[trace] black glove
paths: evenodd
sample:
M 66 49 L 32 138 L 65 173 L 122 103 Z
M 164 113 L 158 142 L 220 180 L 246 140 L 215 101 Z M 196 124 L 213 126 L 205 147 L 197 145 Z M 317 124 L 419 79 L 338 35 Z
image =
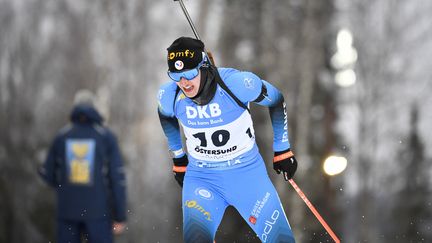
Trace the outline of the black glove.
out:
M 185 155 L 179 158 L 173 158 L 173 164 L 174 162 L 173 169 L 175 179 L 182 188 L 183 186 L 183 182 L 186 171 L 186 167 L 188 164 L 188 159 L 186 153 Z
M 293 177 L 296 171 L 297 167 L 297 161 L 294 156 L 293 152 L 289 149 L 287 149 L 287 150 L 274 153 L 273 165 L 273 169 L 279 174 L 283 171 L 284 179 L 287 181 Z

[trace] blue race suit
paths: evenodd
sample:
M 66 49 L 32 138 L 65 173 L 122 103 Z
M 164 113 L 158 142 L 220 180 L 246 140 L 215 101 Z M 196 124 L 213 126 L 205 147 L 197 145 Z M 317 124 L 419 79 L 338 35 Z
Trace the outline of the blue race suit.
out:
M 287 118 L 282 94 L 272 85 L 249 72 L 243 72 L 229 68 L 218 68 L 219 75 L 228 88 L 243 104 L 242 108 L 227 91 L 218 85 L 213 99 L 207 105 L 199 106 L 181 92 L 177 92 L 177 86 L 175 82 L 164 84 L 159 91 L 159 110 L 162 127 L 167 138 L 169 148 L 178 157 L 183 156 L 179 122 L 182 126 L 185 136 L 189 162 L 184 181 L 182 194 L 183 208 L 183 236 L 185 242 L 213 242 L 215 234 L 227 206 L 231 205 L 236 208 L 249 225 L 255 232 L 262 242 L 294 242 L 293 234 L 277 193 L 268 176 L 263 159 L 260 154 L 256 144 L 253 125 L 249 110 L 244 108 L 250 102 L 269 107 L 274 136 L 273 147 L 275 151 L 282 151 L 291 148 L 288 139 Z

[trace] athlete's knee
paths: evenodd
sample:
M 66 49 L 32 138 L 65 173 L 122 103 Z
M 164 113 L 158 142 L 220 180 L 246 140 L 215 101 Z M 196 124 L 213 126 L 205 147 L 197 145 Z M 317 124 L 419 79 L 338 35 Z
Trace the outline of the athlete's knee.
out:
M 192 224 L 194 225 L 191 225 L 185 229 L 184 234 L 184 242 L 187 243 L 213 243 L 213 238 L 211 232 L 207 229 L 197 224 Z
M 207 217 L 203 215 L 197 214 L 192 214 L 185 217 L 184 222 L 183 230 L 184 240 L 185 243 L 213 243 L 213 234 L 212 230 L 213 228 L 212 221 L 208 221 Z
M 209 211 L 210 206 L 204 202 L 204 203 L 197 200 L 185 200 L 183 207 L 183 220 L 184 224 L 183 226 L 184 242 L 189 243 L 213 243 L 213 239 L 217 228 L 219 215 Z M 212 205 L 213 207 L 216 205 Z

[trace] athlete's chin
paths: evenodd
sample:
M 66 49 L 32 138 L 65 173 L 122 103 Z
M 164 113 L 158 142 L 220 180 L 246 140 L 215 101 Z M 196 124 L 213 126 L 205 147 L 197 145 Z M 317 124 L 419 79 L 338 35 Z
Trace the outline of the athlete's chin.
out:
M 188 98 L 195 97 L 197 93 L 198 92 L 194 90 L 188 91 L 187 91 L 183 89 L 183 92 Z

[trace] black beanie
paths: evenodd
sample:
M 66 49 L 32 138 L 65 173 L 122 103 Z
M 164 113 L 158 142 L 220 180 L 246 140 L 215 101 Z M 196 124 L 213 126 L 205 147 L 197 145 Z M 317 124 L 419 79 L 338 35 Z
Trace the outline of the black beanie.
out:
M 169 72 L 180 72 L 191 69 L 196 68 L 203 58 L 204 46 L 203 42 L 197 39 L 192 38 L 188 37 L 180 37 L 173 42 L 167 49 L 168 53 L 167 57 Z

